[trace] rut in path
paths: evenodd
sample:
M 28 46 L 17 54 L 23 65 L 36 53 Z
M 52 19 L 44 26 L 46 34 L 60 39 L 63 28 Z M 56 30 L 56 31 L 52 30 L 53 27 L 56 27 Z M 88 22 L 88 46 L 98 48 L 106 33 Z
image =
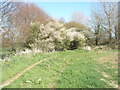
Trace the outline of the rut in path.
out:
M 3 87 L 8 85 L 18 78 L 26 72 L 34 67 L 40 63 L 50 58 L 46 58 L 44 59 L 39 61 L 26 68 L 22 71 L 20 72 L 12 78 L 6 81 L 1 85 L 0 84 L 0 88 L 4 88 Z

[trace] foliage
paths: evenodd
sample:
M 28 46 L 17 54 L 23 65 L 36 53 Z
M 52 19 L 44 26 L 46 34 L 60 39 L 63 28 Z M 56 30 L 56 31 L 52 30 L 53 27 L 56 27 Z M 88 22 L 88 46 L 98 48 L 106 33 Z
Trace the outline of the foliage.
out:
M 52 24 L 52 22 L 48 22 L 47 24 L 42 24 L 38 27 L 40 28 L 37 28 L 37 29 L 39 33 L 38 32 L 38 36 L 39 37 L 35 38 L 34 37 L 35 43 L 31 44 L 31 47 L 34 49 L 39 49 L 40 51 L 47 52 L 54 51 L 55 47 L 55 41 L 58 41 L 59 43 L 60 39 L 60 37 L 59 33 L 60 35 L 59 31 L 54 31 L 58 28 L 60 28 L 56 25 L 54 24 L 56 23 Z M 35 24 L 34 22 L 34 26 L 37 26 Z M 33 29 L 32 27 L 31 29 Z M 59 41 L 58 40 L 59 37 Z
M 30 37 L 31 42 L 35 42 L 33 40 L 38 37 L 39 33 L 39 27 L 40 23 L 38 22 L 34 22 L 36 23 L 31 23 L 30 26 L 30 34 L 29 39 Z
M 36 35 L 35 33 L 36 38 L 31 37 L 36 41 L 32 44 L 31 45 L 31 46 L 34 50 L 35 48 L 40 50 L 41 51 L 45 52 L 56 51 L 67 49 L 77 49 L 83 45 L 85 45 L 85 37 L 83 33 L 82 32 L 81 33 L 79 29 L 75 28 L 68 29 L 64 28 L 64 24 L 60 23 L 59 21 L 55 20 L 53 22 L 53 20 L 45 24 L 39 25 L 41 26 L 37 25 L 40 23 L 32 23 L 31 28 L 32 31 L 35 31 Z M 40 33 L 37 33 L 38 32 Z
M 80 29 L 75 28 L 71 28 L 71 29 L 66 30 L 66 36 L 65 41 L 65 45 L 68 50 L 79 49 L 81 47 L 85 45 L 85 41 L 86 41 L 84 34 L 85 33 L 80 32 Z
M 86 29 L 86 27 L 84 25 L 74 21 L 71 21 L 69 22 L 64 25 L 67 29 L 74 28 L 80 28 L 82 30 Z

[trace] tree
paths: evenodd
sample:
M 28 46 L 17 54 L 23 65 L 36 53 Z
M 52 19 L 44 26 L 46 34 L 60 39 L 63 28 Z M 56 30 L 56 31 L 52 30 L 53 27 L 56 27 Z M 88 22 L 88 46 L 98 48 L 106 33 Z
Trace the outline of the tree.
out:
M 96 10 L 92 10 L 91 22 L 93 29 L 94 27 L 93 31 L 94 29 L 95 41 L 95 45 L 98 45 L 99 41 L 101 37 L 102 28 L 101 30 L 102 27 L 103 19 L 101 15 L 101 13 Z
M 117 33 L 118 37 L 118 45 L 120 45 L 120 31 Z M 118 30 L 120 30 L 120 18 L 118 18 Z M 120 8 L 120 3 L 119 1 L 118 4 L 118 8 Z M 120 15 L 120 9 L 118 11 L 118 15 Z M 120 47 L 118 48 L 119 50 L 120 48 Z
M 30 3 L 22 3 L 20 4 L 22 5 L 18 6 L 18 10 L 13 14 L 12 14 L 11 18 L 10 16 L 12 23 L 10 24 L 14 25 L 15 29 L 18 31 L 15 31 L 19 33 L 18 38 L 19 36 L 19 41 L 23 41 L 23 43 L 25 43 L 27 39 L 29 42 L 28 38 L 29 40 L 29 37 L 30 33 L 31 33 L 29 29 L 30 29 L 30 23 L 35 22 L 45 23 L 47 20 L 48 19 L 50 18 L 46 12 L 45 12 L 40 8 L 34 4 Z
M 87 19 L 83 13 L 84 12 L 78 11 L 74 12 L 73 12 L 71 17 L 71 21 L 74 21 L 81 24 L 86 25 L 87 23 Z
M 62 17 L 58 20 L 62 23 L 65 23 L 65 19 Z
M 12 45 L 14 49 L 16 45 L 17 47 L 17 45 L 21 47 L 22 46 L 26 46 L 25 44 L 29 42 L 29 38 L 30 34 L 31 33 L 29 27 L 30 29 L 30 23 L 33 22 L 37 22 L 39 21 L 40 23 L 44 23 L 48 20 L 46 19 L 50 19 L 50 18 L 46 12 L 45 12 L 40 8 L 34 4 L 33 3 L 17 2 L 12 2 L 4 1 L 0 3 L 1 7 L 0 9 L 0 13 L 2 13 L 1 18 L 2 16 L 2 24 L 1 22 L 2 28 L 3 28 L 2 33 L 1 33 L 4 40 L 2 41 L 6 40 L 7 43 L 9 40 L 11 44 L 8 43 L 9 45 L 7 46 L 11 46 L 12 43 Z M 1 43 L 4 44 L 6 43 Z
M 109 2 L 111 1 L 108 2 L 104 0 L 101 0 L 101 5 L 103 10 L 103 14 L 105 18 L 104 19 L 104 28 L 108 31 L 109 37 L 109 43 L 111 43 L 112 39 L 112 33 L 115 32 L 115 36 L 117 39 L 117 35 L 116 37 L 117 33 L 116 35 L 117 32 L 116 28 L 115 30 L 117 20 L 118 20 L 119 15 L 117 14 L 118 10 L 117 6 L 117 2 Z
M 1 22 L 5 21 L 3 20 L 8 20 L 4 18 L 6 18 L 10 15 L 15 11 L 15 4 L 9 0 L 10 1 L 4 0 L 1 2 L 0 3 L 0 8 L 1 18 Z
M 94 5 L 93 11 L 92 9 L 92 14 L 91 21 L 92 19 L 92 24 L 94 28 L 96 40 L 96 44 L 98 44 L 98 42 L 102 44 L 102 43 L 106 44 L 105 43 L 107 44 L 108 42 L 109 44 L 113 42 L 113 41 L 115 42 L 113 39 L 115 38 L 113 37 L 114 35 L 116 40 L 117 38 L 118 33 L 117 24 L 118 19 L 117 8 L 117 3 L 115 2 L 109 2 L 111 1 L 107 2 L 106 0 L 101 0 L 99 4 L 98 2 L 96 5 L 96 7 Z M 103 42 L 104 40 L 106 42 Z M 95 10 L 94 8 L 95 8 L 96 8 Z
M 12 46 L 10 42 L 11 41 L 12 43 L 14 38 L 13 37 L 13 32 L 10 30 L 12 26 L 10 24 L 10 20 L 9 16 L 13 15 L 12 14 L 12 12 L 13 14 L 16 9 L 16 4 L 14 3 L 10 0 L 4 0 L 0 2 L 0 29 L 1 27 L 0 31 L 2 42 L 2 46 L 5 46 L 5 43 L 4 42 L 10 41 L 6 44 L 9 44 L 9 46 Z

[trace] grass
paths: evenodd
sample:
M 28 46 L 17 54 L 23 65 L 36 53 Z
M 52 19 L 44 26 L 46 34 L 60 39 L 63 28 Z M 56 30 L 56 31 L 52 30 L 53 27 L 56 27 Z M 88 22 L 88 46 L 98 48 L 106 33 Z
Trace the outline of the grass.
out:
M 32 53 L 28 54 L 24 54 L 18 55 L 11 57 L 10 61 L 3 62 L 1 65 L 2 65 L 2 72 L 3 70 L 2 74 L 3 78 L 2 79 L 3 82 L 11 78 L 15 75 L 29 66 L 42 59 L 46 57 L 49 57 L 49 54 L 35 54 Z
M 104 77 L 103 76 L 101 72 L 103 72 L 103 71 L 108 74 L 109 72 L 109 75 L 112 74 L 116 75 L 113 72 L 115 71 L 113 70 L 117 71 L 117 69 L 109 69 L 104 67 L 104 65 L 101 65 L 97 64 L 97 60 L 96 62 L 93 57 L 90 56 L 90 53 L 87 55 L 81 57 L 85 57 L 84 58 L 82 58 L 78 60 L 72 64 L 67 66 L 67 67 L 60 79 L 58 81 L 59 84 L 56 86 L 59 88 L 65 87 L 70 88 L 75 88 L 77 87 L 82 88 L 80 87 L 85 88 L 92 88 L 99 87 L 97 88 L 102 87 L 102 88 L 109 87 L 113 87 L 111 86 L 110 86 L 106 83 L 105 82 L 100 80 L 101 79 L 107 79 Z M 115 82 L 117 83 L 118 78 L 113 76 Z M 110 78 L 106 78 L 109 80 L 110 80 Z M 85 56 L 89 56 L 90 57 L 87 57 Z
M 30 70 L 24 74 L 19 78 L 13 82 L 9 85 L 3 88 L 54 88 L 52 87 L 57 88 L 109 88 L 114 87 L 114 84 L 116 84 L 117 86 L 118 82 L 118 76 L 116 72 L 117 72 L 117 63 L 114 63 L 111 61 L 104 62 L 100 59 L 110 55 L 112 55 L 116 53 L 117 52 L 113 50 L 105 51 L 99 52 L 101 51 L 93 52 L 95 51 L 76 50 L 72 51 L 67 51 L 50 53 L 34 54 L 24 54 L 16 56 L 11 57 L 12 59 L 12 61 L 6 62 L 3 63 L 3 81 L 5 81 L 9 79 L 15 75 L 22 70 L 40 60 L 47 57 L 53 57 L 41 63 Z M 113 81 L 115 83 L 113 84 L 109 83 L 109 82 Z M 104 72 L 108 77 L 104 76 L 103 73 Z M 111 67 L 114 66 L 114 68 L 109 68 L 107 67 Z M 102 61 L 103 63 L 101 64 Z

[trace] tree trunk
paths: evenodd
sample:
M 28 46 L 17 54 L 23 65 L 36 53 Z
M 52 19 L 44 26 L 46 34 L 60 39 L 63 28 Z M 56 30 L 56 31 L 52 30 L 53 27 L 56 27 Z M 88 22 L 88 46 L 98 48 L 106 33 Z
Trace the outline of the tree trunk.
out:
M 115 42 L 117 46 L 118 38 L 118 33 L 117 26 L 115 26 Z
M 96 34 L 96 38 L 95 43 L 97 47 L 98 44 L 98 36 Z
M 110 44 L 112 40 L 112 36 L 111 29 L 109 29 L 109 44 Z
M 99 38 L 100 30 L 100 25 L 97 25 L 96 38 L 96 45 L 98 45 L 99 41 L 99 40 L 100 36 Z

